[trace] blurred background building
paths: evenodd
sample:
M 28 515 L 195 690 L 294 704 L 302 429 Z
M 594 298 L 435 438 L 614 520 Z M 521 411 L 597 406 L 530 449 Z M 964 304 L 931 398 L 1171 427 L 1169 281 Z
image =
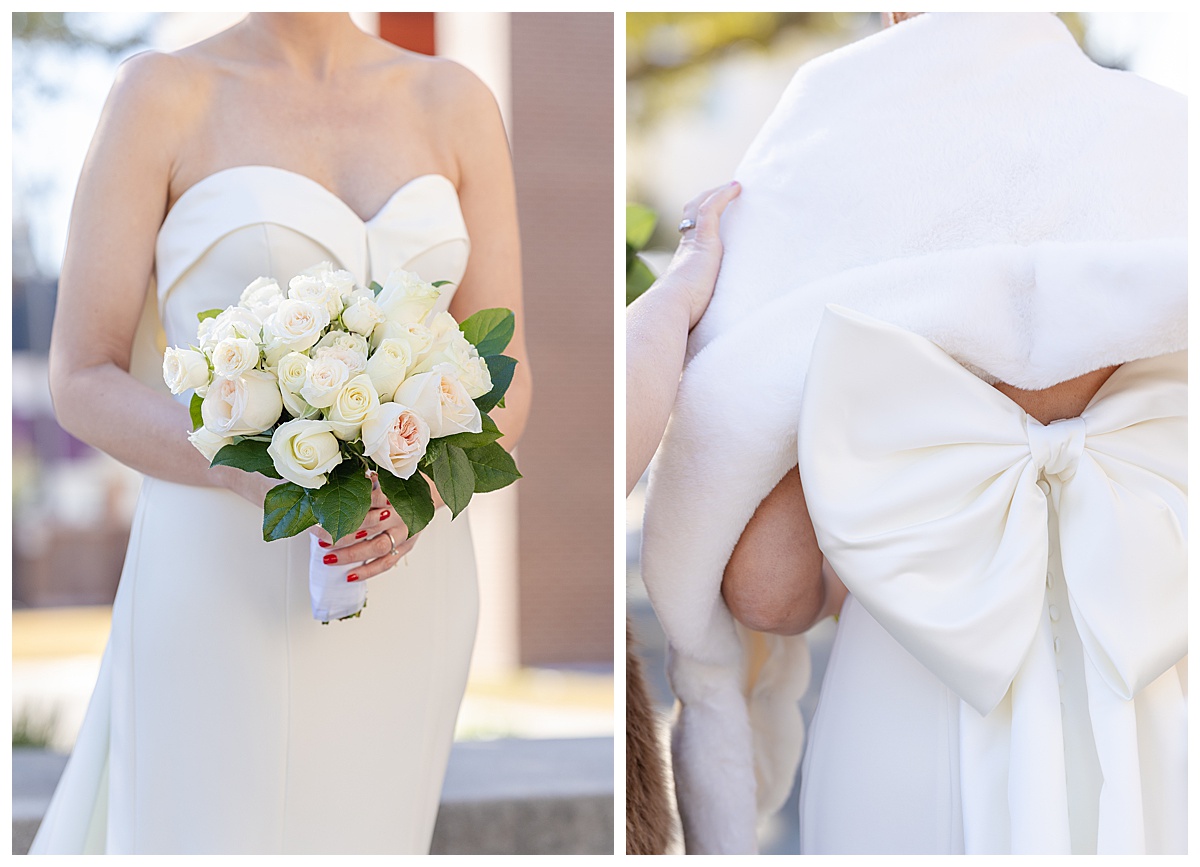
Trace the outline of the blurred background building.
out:
M 361 28 L 412 50 L 452 57 L 479 75 L 497 96 L 512 144 L 522 235 L 527 336 L 537 385 L 532 415 L 518 454 L 525 479 L 509 489 L 477 498 L 471 507 L 481 585 L 480 625 L 468 694 L 459 720 L 459 737 L 611 737 L 613 726 L 612 352 L 613 98 L 613 16 L 600 14 L 422 13 L 351 13 Z M 70 748 L 95 678 L 109 626 L 109 609 L 119 577 L 141 476 L 63 432 L 55 422 L 48 390 L 46 356 L 73 189 L 100 111 L 119 62 L 142 49 L 173 50 L 229 27 L 245 13 L 215 12 L 153 13 L 13 13 L 13 743 L 49 744 L 62 752 Z
M 736 167 L 798 67 L 810 59 L 876 32 L 882 27 L 879 12 L 650 12 L 626 14 L 627 140 L 626 200 L 648 206 L 661 216 L 644 256 L 654 272 L 661 274 L 679 237 L 675 228 L 684 204 L 699 192 L 736 178 Z M 1097 12 L 1059 14 L 1085 51 L 1100 65 L 1129 71 L 1186 94 L 1189 27 L 1186 13 Z M 627 500 L 627 604 L 655 700 L 665 719 L 674 703 L 665 678 L 665 641 L 641 583 L 639 557 L 645 478 Z M 764 853 L 795 853 L 799 847 L 797 786 L 790 800 L 761 835 Z M 810 720 L 833 633 L 833 620 L 826 620 L 809 633 L 814 660 L 814 683 L 801 705 L 806 718 Z

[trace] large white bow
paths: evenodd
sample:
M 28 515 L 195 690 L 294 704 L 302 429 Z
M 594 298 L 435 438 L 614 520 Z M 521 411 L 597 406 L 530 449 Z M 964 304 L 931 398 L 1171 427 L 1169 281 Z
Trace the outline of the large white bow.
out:
M 1186 756 L 1185 703 L 1177 678 L 1161 677 L 1187 655 L 1186 552 L 1186 351 L 1126 363 L 1113 374 L 1078 418 L 1042 425 L 925 338 L 845 309 L 829 307 L 817 336 L 804 392 L 798 437 L 800 474 L 821 549 L 858 601 L 908 651 L 961 698 L 960 741 L 963 822 L 967 851 L 1070 852 L 1072 846 L 1054 634 L 1061 616 L 1047 607 L 1047 575 L 1061 574 L 1082 651 L 1088 715 L 1101 774 L 1096 845 L 1100 853 L 1146 851 L 1148 841 L 1186 839 L 1183 816 Z M 1148 816 L 1142 784 L 1169 785 L 1179 816 Z M 1172 720 L 1147 749 L 1147 726 Z

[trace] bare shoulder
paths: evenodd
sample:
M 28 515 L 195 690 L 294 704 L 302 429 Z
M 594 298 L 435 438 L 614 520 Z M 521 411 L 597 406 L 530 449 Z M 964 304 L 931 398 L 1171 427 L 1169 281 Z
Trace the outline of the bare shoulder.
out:
M 156 51 L 145 51 L 125 59 L 119 66 L 104 111 L 101 127 L 154 142 L 172 152 L 195 118 L 204 88 L 203 79 L 193 63 L 174 54 Z

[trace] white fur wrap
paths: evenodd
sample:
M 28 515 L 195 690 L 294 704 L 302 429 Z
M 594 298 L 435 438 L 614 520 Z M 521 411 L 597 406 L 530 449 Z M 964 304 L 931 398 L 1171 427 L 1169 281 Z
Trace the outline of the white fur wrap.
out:
M 726 252 L 712 305 L 694 333 L 675 411 L 652 473 L 641 556 L 647 588 L 670 641 L 670 677 L 682 705 L 673 740 L 678 795 L 688 852 L 754 852 L 756 816 L 778 810 L 794 779 L 803 733 L 797 702 L 809 679 L 803 637 L 771 640 L 772 652 L 748 696 L 742 635 L 720 598 L 722 570 L 758 503 L 796 463 L 798 408 L 815 333 L 825 304 L 836 303 L 926 336 L 984 379 L 1040 389 L 1098 368 L 1186 348 L 1186 99 L 1174 92 L 1090 62 L 1054 15 L 929 13 L 808 63 L 797 74 L 735 174 L 744 191 L 727 211 L 721 228 Z

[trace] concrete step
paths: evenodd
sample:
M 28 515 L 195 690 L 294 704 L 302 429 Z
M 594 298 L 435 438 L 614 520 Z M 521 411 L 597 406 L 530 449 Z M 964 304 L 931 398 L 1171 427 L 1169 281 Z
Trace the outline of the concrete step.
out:
M 555 740 L 511 739 L 457 742 L 452 749 L 431 851 L 440 854 L 613 854 L 614 743 L 610 737 Z M 13 854 L 26 854 L 67 759 L 64 755 L 36 749 L 13 748 Z

